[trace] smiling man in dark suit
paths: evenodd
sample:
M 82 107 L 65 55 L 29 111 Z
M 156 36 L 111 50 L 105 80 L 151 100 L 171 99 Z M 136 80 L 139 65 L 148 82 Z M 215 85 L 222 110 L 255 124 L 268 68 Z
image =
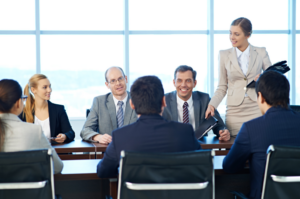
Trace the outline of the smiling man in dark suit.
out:
M 93 140 L 103 144 L 107 144 L 111 142 L 111 133 L 113 130 L 121 127 L 127 125 L 136 121 L 137 117 L 136 113 L 130 108 L 129 101 L 130 97 L 129 92 L 126 91 L 127 76 L 124 74 L 123 70 L 119 67 L 112 67 L 107 69 L 105 73 L 105 78 L 106 80 L 105 85 L 112 91 L 105 95 L 98 96 L 94 98 L 93 104 L 89 114 L 80 135 L 85 140 Z
M 300 137 L 299 128 L 300 114 L 293 111 L 289 108 L 289 95 L 290 87 L 287 78 L 283 75 L 274 71 L 265 71 L 259 78 L 256 83 L 257 102 L 263 116 L 257 118 L 244 123 L 236 138 L 234 143 L 223 162 L 223 169 L 229 173 L 234 173 L 239 171 L 244 168 L 247 160 L 249 160 L 251 179 L 251 190 L 249 199 L 260 199 L 261 197 L 263 177 L 265 169 L 266 159 L 266 151 L 270 145 L 283 145 L 300 146 Z
M 205 113 L 210 100 L 209 94 L 197 91 L 192 92 L 197 83 L 196 76 L 196 72 L 191 66 L 181 65 L 175 70 L 173 83 L 176 89 L 177 90 L 166 94 L 166 99 L 167 107 L 162 116 L 168 120 L 176 121 L 184 123 L 188 123 L 192 125 L 195 131 L 199 126 L 205 119 Z M 215 114 L 214 116 L 219 122 L 213 129 L 214 134 L 218 136 L 220 140 L 226 141 L 230 140 L 230 133 L 226 128 L 217 110 L 215 110 Z
M 130 91 L 131 99 L 130 104 L 131 108 L 135 110 L 138 115 L 139 119 L 134 123 L 115 130 L 112 134 L 112 141 L 108 146 L 104 154 L 104 158 L 100 161 L 97 167 L 97 173 L 100 178 L 114 177 L 117 176 L 120 158 L 120 151 L 125 150 L 143 152 L 179 152 L 197 150 L 202 148 L 195 137 L 193 129 L 191 125 L 165 120 L 161 115 L 166 105 L 163 88 L 160 80 L 155 76 L 145 76 L 137 79 L 133 84 Z

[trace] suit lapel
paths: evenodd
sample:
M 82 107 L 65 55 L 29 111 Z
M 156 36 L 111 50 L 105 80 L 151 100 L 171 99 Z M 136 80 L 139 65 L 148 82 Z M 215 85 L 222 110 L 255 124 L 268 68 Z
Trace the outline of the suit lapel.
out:
M 250 57 L 247 73 L 246 75 L 247 77 L 253 67 L 256 59 L 257 58 L 257 54 L 256 49 L 252 46 L 250 44 Z
M 241 75 L 245 76 L 242 71 L 238 63 L 237 57 L 236 53 L 235 48 L 232 48 L 232 49 L 229 54 L 229 56 L 228 54 L 230 61 L 231 59 L 232 64 L 235 68 L 237 70 L 241 73 Z
M 55 114 L 56 116 L 55 111 L 56 111 L 54 105 L 49 101 L 48 100 L 48 105 L 49 119 L 50 127 L 51 137 L 55 137 L 55 133 L 56 119 Z
M 178 116 L 177 101 L 177 93 L 175 90 L 171 95 L 170 102 L 170 106 L 169 110 L 171 111 L 172 120 L 174 121 L 178 121 Z
M 110 116 L 113 128 L 114 129 L 118 128 L 117 127 L 116 113 L 116 109 L 113 98 L 113 95 L 110 93 L 107 98 L 106 105 L 108 110 L 109 116 Z
M 195 131 L 199 126 L 199 122 L 201 107 L 200 99 L 197 93 L 193 92 L 192 95 L 194 110 L 195 126 Z
M 130 103 L 130 96 L 128 92 L 127 93 L 128 97 L 127 99 L 125 111 L 124 116 L 124 125 L 128 125 L 130 122 L 130 120 L 134 110 L 132 108 L 131 110 Z

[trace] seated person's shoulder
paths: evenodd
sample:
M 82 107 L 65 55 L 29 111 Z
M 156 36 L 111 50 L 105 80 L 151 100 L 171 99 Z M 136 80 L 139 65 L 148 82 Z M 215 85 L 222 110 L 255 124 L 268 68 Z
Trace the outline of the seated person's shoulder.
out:
M 102 103 L 106 102 L 108 97 L 113 94 L 109 93 L 106 93 L 108 94 L 101 95 L 94 97 L 94 101 L 97 101 L 98 103 Z
M 193 129 L 192 125 L 188 124 L 184 124 L 180 122 L 174 121 L 167 121 L 167 123 L 170 129 L 173 129 L 174 131 L 183 132 L 183 133 L 187 131 L 195 132 L 193 130 Z
M 210 97 L 208 93 L 197 91 L 193 91 L 194 95 L 195 95 L 195 94 L 199 96 L 199 98 L 204 99 L 209 99 Z

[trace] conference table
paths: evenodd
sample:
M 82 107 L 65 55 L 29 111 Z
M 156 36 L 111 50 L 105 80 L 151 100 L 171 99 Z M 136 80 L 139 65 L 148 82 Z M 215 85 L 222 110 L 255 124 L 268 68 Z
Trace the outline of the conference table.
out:
M 101 179 L 97 177 L 96 171 L 96 167 L 100 160 L 94 159 L 88 159 L 86 160 L 63 160 L 64 166 L 61 174 L 54 175 L 55 183 L 55 190 L 56 194 L 60 194 L 64 199 L 72 198 L 73 199 L 79 198 L 102 199 L 106 198 L 109 194 L 113 199 L 117 198 L 117 182 L 118 184 L 117 178 L 105 179 Z M 215 181 L 215 189 L 216 199 L 220 198 L 221 199 L 233 198 L 233 196 L 228 192 L 232 190 L 239 191 L 244 193 L 248 193 L 250 189 L 250 177 L 249 170 L 250 169 L 246 168 L 237 174 L 228 174 L 223 171 L 222 166 L 222 162 L 225 156 L 215 156 L 214 159 Z
M 52 144 L 53 147 L 59 155 L 62 160 L 66 160 L 87 159 L 101 159 L 108 145 L 99 143 L 81 140 L 75 140 L 69 143 L 57 144 Z M 205 136 L 198 142 L 200 142 L 202 149 L 214 149 L 216 153 L 216 155 L 226 155 L 230 149 L 234 142 L 235 138 L 232 137 L 229 141 L 219 141 L 217 137 L 215 136 Z

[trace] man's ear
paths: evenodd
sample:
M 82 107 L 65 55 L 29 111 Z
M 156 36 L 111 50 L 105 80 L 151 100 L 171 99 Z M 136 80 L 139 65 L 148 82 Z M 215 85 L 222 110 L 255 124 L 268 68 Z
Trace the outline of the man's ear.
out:
M 135 109 L 134 103 L 133 105 L 131 98 L 129 102 L 130 104 L 130 106 L 134 111 Z
M 127 85 L 128 81 L 126 74 L 124 78 L 125 80 L 125 82 Z
M 262 92 L 258 92 L 258 95 L 259 103 L 264 104 L 265 103 L 265 99 L 261 93 Z
M 197 80 L 195 80 L 194 83 L 194 88 L 195 88 L 197 84 Z
M 106 82 L 105 83 L 106 86 L 109 90 L 110 88 L 108 84 L 110 83 Z
M 176 87 L 174 78 L 173 80 L 173 84 L 175 88 Z
M 167 107 L 165 96 L 162 98 L 162 107 Z

